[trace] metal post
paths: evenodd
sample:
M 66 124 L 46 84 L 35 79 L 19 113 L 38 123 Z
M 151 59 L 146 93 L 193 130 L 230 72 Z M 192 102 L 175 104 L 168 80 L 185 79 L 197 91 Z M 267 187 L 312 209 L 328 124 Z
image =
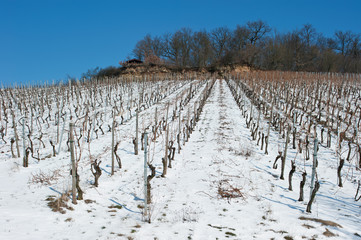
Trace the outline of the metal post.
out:
M 314 180 L 316 171 L 317 159 L 317 154 L 318 140 L 316 137 L 314 140 L 314 147 L 313 162 L 312 171 L 311 180 L 310 193 L 310 197 L 311 197 L 313 189 L 314 189 Z
M 147 193 L 147 167 L 148 169 L 147 162 L 147 142 L 148 134 L 146 131 L 144 134 L 144 216 L 147 216 L 147 208 L 148 210 L 147 201 L 148 198 Z
M 69 132 L 70 141 L 69 139 L 71 155 L 72 173 L 72 202 L 73 204 L 77 204 L 76 195 L 76 168 L 74 152 L 74 140 L 73 131 L 74 123 L 70 122 L 69 124 L 70 134 Z

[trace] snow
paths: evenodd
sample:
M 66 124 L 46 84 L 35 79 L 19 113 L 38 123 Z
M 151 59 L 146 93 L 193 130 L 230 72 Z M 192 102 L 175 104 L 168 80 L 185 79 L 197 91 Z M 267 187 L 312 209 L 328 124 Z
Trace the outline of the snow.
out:
M 164 153 L 164 134 L 155 142 L 150 143 L 149 159 L 156 168 L 156 176 L 151 182 L 152 202 L 149 206 L 151 223 L 145 222 L 142 213 L 144 195 L 143 186 L 143 151 L 136 157 L 131 143 L 135 126 L 135 117 L 117 127 L 116 139 L 121 141 L 119 154 L 122 160 L 123 169 L 116 168 L 115 176 L 110 175 L 111 156 L 110 151 L 112 133 L 108 132 L 91 141 L 91 145 L 84 143 L 83 157 L 78 166 L 81 187 L 84 191 L 84 199 L 91 199 L 91 203 L 79 200 L 75 206 L 68 199 L 67 204 L 74 210 L 66 210 L 65 214 L 54 212 L 47 206 L 47 198 L 51 195 L 58 197 L 70 187 L 69 163 L 71 155 L 66 150 L 65 142 L 61 153 L 55 157 L 39 161 L 30 158 L 29 168 L 22 167 L 22 158 L 11 158 L 11 151 L 1 141 L 0 179 L 0 239 L 263 239 L 329 239 L 323 234 L 328 230 L 336 235 L 331 239 L 361 239 L 360 222 L 361 204 L 353 199 L 356 189 L 355 178 L 360 175 L 350 166 L 345 165 L 342 178 L 347 178 L 342 189 L 337 186 L 337 158 L 334 150 L 321 146 L 318 155 L 319 164 L 317 171 L 321 186 L 312 209 L 312 213 L 306 213 L 306 206 L 309 199 L 312 160 L 304 161 L 301 155 L 289 146 L 285 172 L 287 179 L 291 166 L 291 160 L 296 159 L 296 171 L 293 177 L 293 191 L 288 191 L 288 181 L 279 179 L 280 163 L 277 170 L 272 168 L 273 162 L 284 139 L 280 139 L 277 132 L 271 130 L 268 156 L 251 138 L 250 130 L 246 128 L 246 122 L 231 93 L 229 88 L 224 80 L 217 80 L 200 116 L 199 120 L 188 142 L 183 145 L 180 154 L 176 152 L 175 159 L 165 178 L 160 177 L 162 170 L 161 159 Z M 165 116 L 166 103 L 170 102 L 169 116 L 172 115 L 176 96 L 189 87 L 189 82 L 174 90 L 169 96 L 153 106 L 141 112 L 139 119 L 142 131 L 153 121 L 156 106 L 159 120 Z M 90 172 L 90 158 L 101 160 L 102 173 L 97 189 L 91 184 L 94 180 Z M 50 185 L 32 183 L 32 176 L 41 172 L 47 174 L 53 173 L 57 169 L 60 177 L 51 181 Z M 188 112 L 193 112 L 193 104 L 198 100 L 205 83 L 200 80 L 197 94 L 183 111 L 182 123 L 186 121 Z M 306 201 L 299 202 L 299 184 L 304 169 L 308 174 L 304 192 Z M 232 188 L 239 190 L 239 198 L 221 198 L 218 192 L 220 188 L 225 190 Z M 312 220 L 301 220 L 300 217 L 320 219 L 335 222 L 343 227 L 326 226 Z M 177 129 L 178 120 L 174 120 L 169 129 Z M 122 205 L 121 209 L 113 208 Z

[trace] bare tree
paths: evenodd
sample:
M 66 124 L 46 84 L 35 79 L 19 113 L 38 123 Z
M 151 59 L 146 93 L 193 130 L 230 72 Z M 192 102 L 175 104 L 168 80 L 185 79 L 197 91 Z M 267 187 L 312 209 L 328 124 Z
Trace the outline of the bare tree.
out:
M 256 21 L 250 22 L 247 22 L 248 36 L 248 43 L 246 51 L 246 55 L 247 63 L 252 66 L 254 66 L 256 62 L 257 58 L 263 47 L 263 41 L 265 37 L 271 30 L 271 29 L 268 24 L 260 20 Z
M 265 37 L 265 35 L 271 31 L 271 29 L 269 25 L 261 20 L 257 20 L 259 21 L 247 22 L 247 27 L 249 32 L 248 39 L 251 45 L 256 45 L 259 41 Z
M 346 56 L 349 51 L 350 45 L 351 47 L 352 37 L 352 33 L 349 31 L 344 32 L 342 31 L 336 31 L 334 41 L 335 39 L 335 49 L 340 52 L 342 56 Z
M 137 58 L 146 62 L 148 62 L 152 63 L 152 59 L 160 58 L 164 56 L 165 47 L 163 39 L 159 37 L 156 37 L 152 38 L 150 34 L 147 34 L 142 40 L 138 41 L 134 49 L 133 50 L 133 55 Z
M 191 44 L 192 31 L 188 28 L 182 28 L 182 29 L 178 31 L 173 34 L 167 34 L 164 36 L 165 52 L 165 56 L 169 58 L 176 66 L 180 67 L 184 67 L 189 66 L 191 53 Z
M 191 44 L 192 52 L 191 50 L 191 55 L 192 65 L 200 68 L 205 67 L 209 65 L 213 54 L 213 51 L 209 35 L 206 31 L 201 31 L 199 32 L 195 32 L 192 37 Z
M 229 51 L 230 42 L 232 37 L 232 32 L 226 27 L 219 27 L 210 32 L 210 37 L 212 42 L 212 46 L 214 51 L 214 62 L 217 63 L 224 63 L 224 59 Z
M 316 39 L 317 33 L 315 28 L 310 24 L 304 24 L 302 29 L 300 31 L 300 36 L 303 40 L 307 47 L 309 47 L 313 44 Z

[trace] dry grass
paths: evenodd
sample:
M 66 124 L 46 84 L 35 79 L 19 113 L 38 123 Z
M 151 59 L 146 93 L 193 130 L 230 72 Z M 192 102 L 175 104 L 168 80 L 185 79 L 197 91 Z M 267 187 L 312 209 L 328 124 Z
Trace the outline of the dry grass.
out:
M 49 202 L 48 203 L 47 205 L 53 210 L 51 211 L 57 212 L 61 212 L 59 213 L 64 214 L 66 213 L 65 209 L 71 210 L 75 210 L 72 207 L 68 206 L 66 202 L 69 200 L 68 196 L 67 194 L 63 194 L 58 198 L 57 198 L 54 196 L 50 196 L 45 200 Z
M 315 218 L 311 218 L 300 216 L 302 217 L 299 217 L 300 220 L 311 221 L 320 223 L 324 226 L 329 226 L 342 228 L 343 227 L 339 224 L 332 221 L 319 219 Z
M 108 206 L 108 208 L 113 209 L 120 209 L 124 208 L 120 205 L 110 205 L 112 206 Z
M 96 203 L 96 201 L 95 200 L 87 199 L 83 201 L 87 204 Z
M 273 231 L 271 232 L 282 234 L 282 235 L 288 233 L 287 231 L 281 230 L 277 231 L 273 229 L 268 229 L 265 231 Z
M 328 231 L 330 230 L 326 228 L 326 230 L 323 234 L 324 236 L 331 237 L 337 236 L 337 235 L 333 233 L 330 231 Z
M 315 228 L 314 226 L 307 224 L 303 224 L 302 226 L 308 229 Z

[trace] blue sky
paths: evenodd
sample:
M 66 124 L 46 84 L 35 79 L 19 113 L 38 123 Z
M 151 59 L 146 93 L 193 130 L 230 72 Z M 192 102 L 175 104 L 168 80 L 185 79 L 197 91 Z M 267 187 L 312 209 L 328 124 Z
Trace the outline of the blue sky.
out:
M 152 1 L 146 0 L 119 1 L 44 0 L 0 0 L 0 84 L 5 86 L 19 84 L 39 83 L 57 81 L 69 76 L 78 77 L 89 69 L 97 67 L 118 66 L 118 62 L 129 56 L 137 41 L 141 39 L 148 33 L 154 36 L 174 31 L 183 27 L 188 27 L 194 30 L 211 29 L 222 26 L 234 28 L 247 22 L 261 19 L 280 32 L 288 31 L 301 28 L 303 24 L 310 23 L 320 32 L 328 36 L 332 36 L 336 30 L 350 30 L 355 33 L 361 33 L 361 0 L 345 0 L 341 1 L 331 0 L 296 1 L 288 0 L 249 0 L 199 1 L 195 0 L 171 1 Z

